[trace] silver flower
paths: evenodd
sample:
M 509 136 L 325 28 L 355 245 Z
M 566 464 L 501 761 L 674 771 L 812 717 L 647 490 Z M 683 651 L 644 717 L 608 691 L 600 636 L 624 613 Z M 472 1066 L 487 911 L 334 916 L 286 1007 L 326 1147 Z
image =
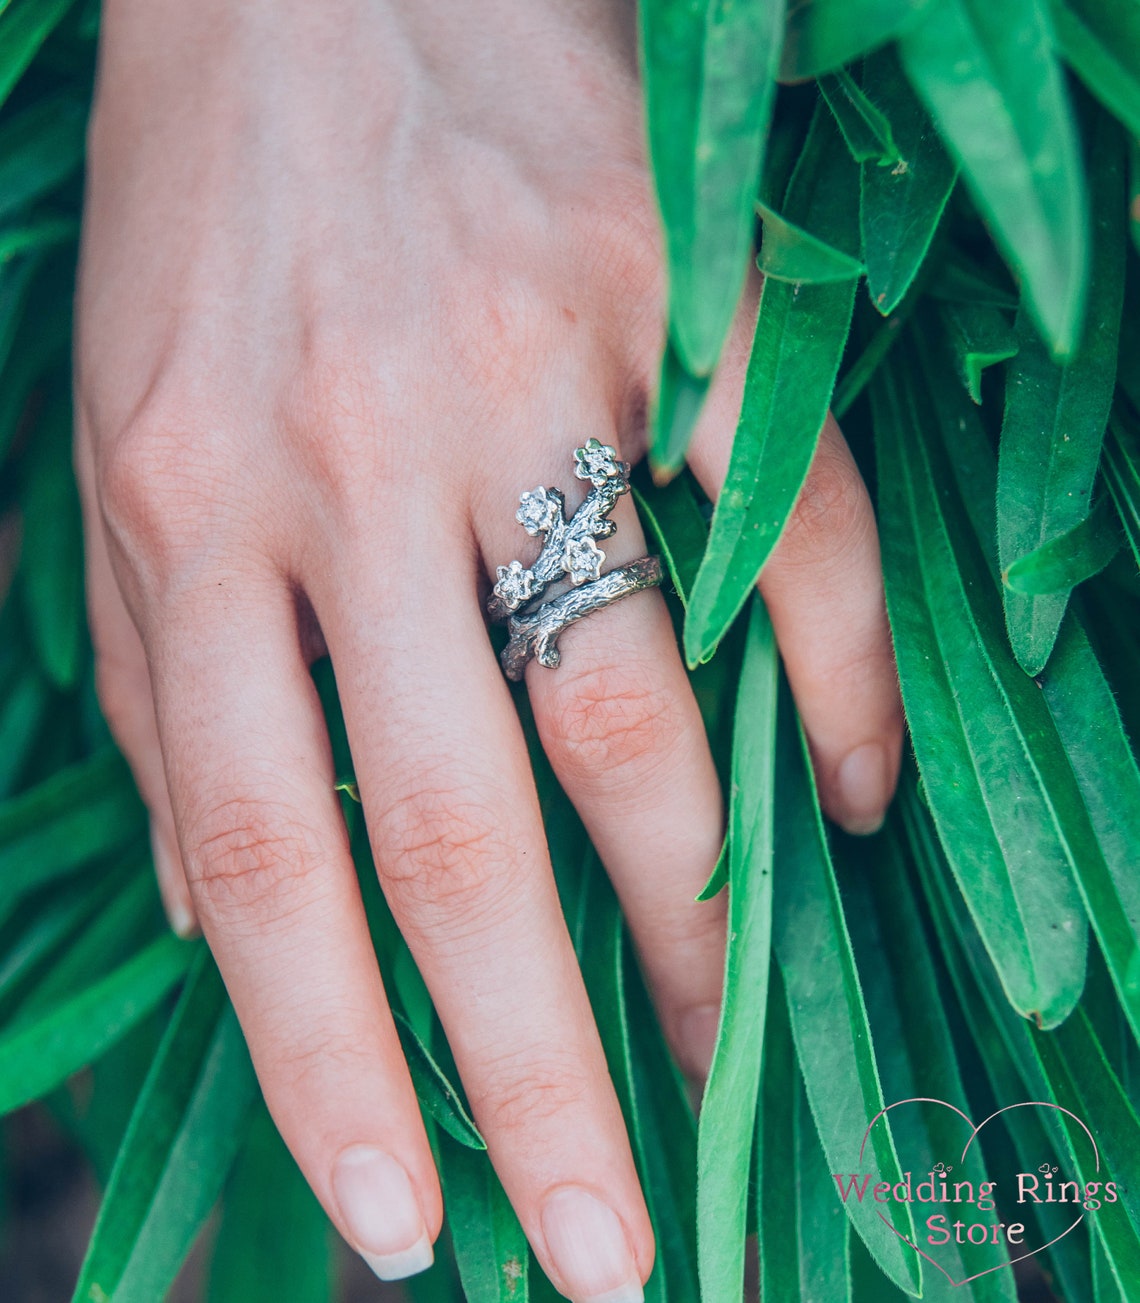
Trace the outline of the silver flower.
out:
M 533 597 L 535 590 L 535 577 L 532 571 L 523 567 L 519 560 L 513 560 L 509 566 L 497 566 L 497 579 L 493 591 L 510 611 L 515 611 Z
M 600 575 L 600 567 L 605 555 L 603 551 L 599 549 L 591 538 L 569 540 L 563 555 L 563 567 L 570 577 L 572 583 L 576 585 L 598 579 Z
M 575 449 L 574 455 L 576 460 L 575 473 L 579 479 L 589 479 L 594 485 L 600 485 L 607 480 L 621 477 L 625 468 L 623 463 L 618 460 L 615 448 L 602 444 L 597 438 L 590 438 L 583 447 Z
M 561 497 L 548 492 L 546 488 L 541 486 L 523 494 L 515 518 L 531 536 L 549 532 L 552 529 L 560 514 L 562 508 Z

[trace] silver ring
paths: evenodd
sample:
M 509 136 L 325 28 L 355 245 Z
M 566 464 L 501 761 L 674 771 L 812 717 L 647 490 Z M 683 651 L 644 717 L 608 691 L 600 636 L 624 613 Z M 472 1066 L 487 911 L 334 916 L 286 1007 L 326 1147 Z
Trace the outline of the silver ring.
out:
M 601 575 L 601 565 L 606 556 L 595 540 L 611 537 L 618 527 L 609 517 L 619 497 L 629 492 L 630 464 L 617 459 L 616 450 L 593 437 L 574 451 L 576 477 L 590 482 L 589 494 L 569 519 L 566 515 L 564 495 L 557 489 L 538 487 L 523 494 L 515 517 L 529 535 L 544 537 L 539 556 L 529 568 L 517 560 L 497 568 L 497 579 L 486 607 L 491 620 L 508 623 L 509 641 L 500 658 L 506 676 L 513 681 L 521 680 L 527 663 L 533 658 L 548 668 L 557 667 L 561 659 L 556 640 L 568 625 L 626 596 L 660 584 L 663 576 L 660 558 L 647 556 Z M 543 603 L 539 601 L 549 585 L 567 579 L 572 587 Z

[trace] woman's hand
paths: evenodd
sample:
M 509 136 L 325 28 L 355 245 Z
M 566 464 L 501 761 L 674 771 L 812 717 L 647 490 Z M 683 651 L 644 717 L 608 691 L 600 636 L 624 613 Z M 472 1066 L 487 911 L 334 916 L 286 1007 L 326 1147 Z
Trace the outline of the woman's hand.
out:
M 628 6 L 469 0 L 199 3 L 108 0 L 92 141 L 80 295 L 77 457 L 85 498 L 91 608 L 101 699 L 151 811 L 162 892 L 179 931 L 201 921 L 246 1032 L 265 1096 L 283 1135 L 335 1224 L 383 1277 L 426 1267 L 441 1220 L 440 1190 L 361 909 L 310 663 L 332 654 L 381 884 L 434 998 L 489 1151 L 545 1271 L 574 1300 L 639 1298 L 654 1247 L 624 1129 L 556 895 L 523 737 L 483 625 L 487 577 L 526 543 L 513 517 L 519 492 L 539 484 L 572 485 L 570 450 L 593 435 L 637 459 L 662 342 L 664 289 L 659 231 L 647 175 Z M 543 743 L 615 881 L 667 1033 L 684 1067 L 699 1076 L 711 1055 L 723 963 L 723 902 L 694 904 L 723 836 L 719 787 L 660 594 L 634 596 L 566 633 L 560 670 L 529 667 L 527 681 Z M 857 831 L 880 821 L 896 779 L 901 724 L 870 503 L 838 430 L 829 424 L 806 491 L 762 581 L 831 815 Z M 695 445 L 692 467 L 713 493 L 727 466 L 754 308 L 744 307 Z M 643 554 L 646 545 L 628 497 L 619 503 L 609 565 Z

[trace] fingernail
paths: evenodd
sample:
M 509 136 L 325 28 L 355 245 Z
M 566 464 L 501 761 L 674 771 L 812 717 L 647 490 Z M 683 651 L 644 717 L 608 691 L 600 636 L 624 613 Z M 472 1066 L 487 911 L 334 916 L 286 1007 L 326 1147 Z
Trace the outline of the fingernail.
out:
M 542 1212 L 542 1226 L 547 1248 L 556 1270 L 573 1303 L 642 1303 L 644 1296 L 639 1274 L 621 1221 L 610 1207 L 583 1189 L 569 1186 L 558 1190 L 548 1197 Z
M 679 1048 L 683 1059 L 683 1065 L 693 1076 L 707 1077 L 711 1065 L 718 1032 L 720 1011 L 718 1005 L 708 1004 L 689 1009 L 681 1018 L 678 1025 Z
M 883 824 L 889 795 L 888 786 L 888 763 L 886 750 L 880 743 L 866 743 L 857 747 L 846 756 L 840 765 L 837 776 L 839 795 L 846 814 L 838 821 L 847 832 L 858 835 L 866 835 L 876 832 Z
M 177 893 L 175 885 L 182 877 L 180 858 L 170 847 L 167 836 L 152 822 L 150 826 L 150 840 L 156 876 L 159 884 L 165 910 L 172 930 L 180 937 L 188 939 L 198 935 L 197 919 L 187 902 Z
M 433 1251 L 411 1182 L 403 1166 L 383 1150 L 365 1146 L 355 1146 L 341 1153 L 333 1170 L 332 1183 L 334 1194 L 354 1247 L 380 1280 L 397 1280 L 422 1272 L 433 1264 Z

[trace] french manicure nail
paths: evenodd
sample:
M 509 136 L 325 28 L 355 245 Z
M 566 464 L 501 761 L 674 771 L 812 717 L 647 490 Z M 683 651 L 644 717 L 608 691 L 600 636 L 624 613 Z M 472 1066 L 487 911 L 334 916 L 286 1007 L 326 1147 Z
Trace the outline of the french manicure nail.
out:
M 344 1151 L 338 1158 L 332 1174 L 333 1191 L 353 1245 L 377 1277 L 383 1280 L 399 1280 L 426 1270 L 433 1263 L 433 1250 L 411 1182 L 404 1167 L 390 1155 L 379 1149 L 366 1146 L 354 1146 Z
M 197 920 L 192 910 L 183 898 L 176 893 L 175 884 L 182 879 L 182 871 L 179 857 L 170 848 L 167 837 L 159 831 L 158 827 L 153 821 L 150 825 L 150 842 L 156 875 L 171 928 L 178 936 L 187 939 L 196 936 L 198 932 Z
M 858 835 L 868 835 L 877 831 L 883 825 L 888 797 L 888 764 L 886 749 L 880 743 L 865 743 L 853 749 L 840 764 L 837 776 L 839 796 L 846 813 L 839 821 L 847 832 Z
M 639 1274 L 621 1221 L 609 1206 L 582 1188 L 567 1186 L 554 1191 L 547 1199 L 542 1211 L 542 1229 L 551 1259 L 573 1303 L 643 1303 L 644 1296 Z

